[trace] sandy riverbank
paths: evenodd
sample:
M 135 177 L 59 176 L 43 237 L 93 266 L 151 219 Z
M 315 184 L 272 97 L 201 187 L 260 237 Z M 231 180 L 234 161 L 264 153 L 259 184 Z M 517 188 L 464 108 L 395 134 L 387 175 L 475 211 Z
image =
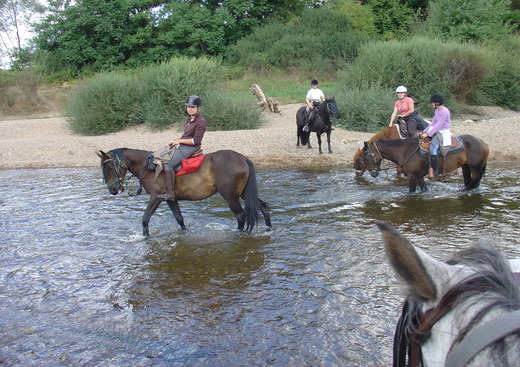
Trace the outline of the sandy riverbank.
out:
M 10 119 L 0 121 L 0 169 L 74 167 L 97 167 L 100 163 L 95 151 L 100 149 L 106 151 L 116 148 L 124 147 L 149 150 L 156 150 L 171 138 L 180 135 L 180 130 L 172 129 L 160 132 L 153 132 L 144 126 L 131 127 L 121 132 L 100 136 L 82 136 L 74 134 L 68 129 L 66 119 L 59 117 L 40 119 L 26 119 L 22 120 Z M 311 136 L 312 150 L 305 147 L 296 148 L 296 137 L 295 114 L 301 103 L 281 106 L 281 114 L 264 112 L 262 117 L 263 123 L 259 129 L 221 132 L 207 132 L 204 139 L 203 148 L 205 153 L 223 149 L 232 149 L 250 157 L 256 166 L 273 167 L 305 167 L 322 165 L 352 168 L 352 156 L 372 134 L 355 132 L 337 128 L 332 133 L 331 142 L 334 153 L 318 155 L 315 133 Z M 516 160 L 520 149 L 515 136 L 516 129 L 520 124 L 520 112 L 485 107 L 479 116 L 464 116 L 451 122 L 453 134 L 470 134 L 483 139 L 490 147 L 490 160 Z

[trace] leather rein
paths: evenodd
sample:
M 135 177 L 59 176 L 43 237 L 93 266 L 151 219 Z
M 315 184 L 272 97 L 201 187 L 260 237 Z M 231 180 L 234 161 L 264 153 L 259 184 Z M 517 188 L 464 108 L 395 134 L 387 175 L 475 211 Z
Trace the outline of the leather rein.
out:
M 137 173 L 133 173 L 125 182 L 125 177 L 124 173 L 121 178 L 121 170 L 122 168 L 126 170 L 131 172 L 127 164 L 124 163 L 122 158 L 119 154 L 112 158 L 102 161 L 102 166 L 111 161 L 113 162 L 114 170 L 116 174 L 117 178 L 113 182 L 109 184 L 107 183 L 104 177 L 104 181 L 107 187 L 109 187 L 117 183 L 123 186 L 127 189 L 128 187 L 128 182 L 132 177 L 136 177 L 139 182 L 139 188 L 137 189 L 135 194 L 129 194 L 129 196 L 136 196 L 142 193 L 143 186 L 141 181 L 140 174 L 148 165 L 143 166 Z
M 411 300 L 405 300 L 400 318 L 396 327 L 394 336 L 393 359 L 393 367 L 419 367 L 424 366 L 421 347 L 430 337 L 432 327 L 452 309 L 458 298 L 452 294 L 447 293 L 436 307 L 422 313 L 418 303 Z M 468 363 L 483 349 L 515 332 L 520 331 L 520 310 L 508 313 L 491 320 L 468 333 L 451 349 L 447 356 L 445 367 L 463 367 Z
M 374 168 L 369 169 L 369 172 L 373 172 L 376 174 L 383 170 L 387 170 L 394 167 L 384 168 L 380 168 L 381 163 L 384 159 L 376 143 L 378 142 L 374 142 L 367 145 L 367 150 L 366 150 L 368 157 L 373 161 L 372 167 Z M 420 145 L 418 144 L 416 148 L 407 158 L 402 164 L 396 163 L 399 168 L 401 168 L 408 163 L 419 149 Z M 370 144 L 373 144 L 380 158 L 377 158 L 375 154 L 370 150 Z M 363 173 L 367 169 L 366 158 L 365 160 L 365 168 L 363 169 Z

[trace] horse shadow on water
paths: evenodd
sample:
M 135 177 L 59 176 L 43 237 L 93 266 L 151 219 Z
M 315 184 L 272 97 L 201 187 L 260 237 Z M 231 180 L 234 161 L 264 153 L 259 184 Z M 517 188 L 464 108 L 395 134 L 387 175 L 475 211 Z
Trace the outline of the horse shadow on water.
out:
M 436 260 L 422 250 L 411 244 L 405 237 L 392 227 L 382 222 L 376 222 L 383 236 L 387 256 L 390 264 L 407 290 L 407 296 L 403 306 L 402 313 L 395 330 L 393 354 L 393 366 L 444 366 L 449 367 L 472 366 L 520 366 L 520 288 L 514 272 L 520 271 L 520 260 L 505 260 L 495 247 L 482 240 L 479 245 L 465 249 L 446 263 Z
M 200 166 L 196 171 L 181 175 L 176 177 L 175 192 L 177 200 L 166 200 L 178 223 L 182 229 L 186 228 L 178 200 L 201 200 L 220 193 L 235 216 L 238 223 L 238 230 L 252 231 L 258 223 L 259 214 L 263 214 L 266 226 L 272 228 L 271 223 L 268 204 L 259 198 L 255 171 L 253 163 L 242 154 L 229 150 L 222 150 L 206 154 Z M 143 235 L 149 236 L 149 221 L 163 200 L 158 196 L 165 191 L 165 181 L 163 172 L 155 179 L 155 172 L 148 169 L 149 158 L 152 152 L 141 150 L 120 148 L 107 152 L 100 151 L 96 153 L 101 159 L 101 166 L 104 180 L 110 193 L 114 195 L 122 193 L 125 188 L 125 177 L 127 172 L 138 178 L 140 184 L 150 196 L 146 210 L 142 218 Z M 244 199 L 244 209 L 240 203 L 240 198 Z
M 328 148 L 328 154 L 332 153 L 330 142 L 331 130 L 332 132 L 331 116 L 338 119 L 341 118 L 341 114 L 338 108 L 334 97 L 326 100 L 318 105 L 306 115 L 306 106 L 302 106 L 296 113 L 297 134 L 297 146 L 300 146 L 300 141 L 302 146 L 307 145 L 309 149 L 312 149 L 310 138 L 311 132 L 315 132 L 317 137 L 319 149 L 319 154 L 322 154 L 321 139 L 322 134 L 326 133 Z M 310 131 L 304 131 L 305 121 L 307 117 L 309 120 L 308 126 Z

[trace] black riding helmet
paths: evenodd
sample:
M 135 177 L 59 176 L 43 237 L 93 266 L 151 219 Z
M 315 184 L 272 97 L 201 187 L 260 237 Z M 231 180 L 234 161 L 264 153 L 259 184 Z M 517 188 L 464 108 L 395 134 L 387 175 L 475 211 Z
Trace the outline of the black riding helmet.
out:
M 318 85 L 318 81 L 315 79 L 314 78 L 311 82 L 311 85 Z
M 433 94 L 430 98 L 430 103 L 437 103 L 441 105 L 444 105 L 444 97 L 442 95 L 438 94 Z
M 185 104 L 185 106 L 191 106 L 200 107 L 201 105 L 201 100 L 199 96 L 195 95 L 190 95 L 192 96 L 189 96 Z

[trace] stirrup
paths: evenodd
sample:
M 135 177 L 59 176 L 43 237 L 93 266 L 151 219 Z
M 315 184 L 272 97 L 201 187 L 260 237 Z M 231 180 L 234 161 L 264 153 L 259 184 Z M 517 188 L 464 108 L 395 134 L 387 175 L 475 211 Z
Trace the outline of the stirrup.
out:
M 305 132 L 308 132 L 309 131 L 309 127 L 308 126 L 304 126 L 302 130 Z

